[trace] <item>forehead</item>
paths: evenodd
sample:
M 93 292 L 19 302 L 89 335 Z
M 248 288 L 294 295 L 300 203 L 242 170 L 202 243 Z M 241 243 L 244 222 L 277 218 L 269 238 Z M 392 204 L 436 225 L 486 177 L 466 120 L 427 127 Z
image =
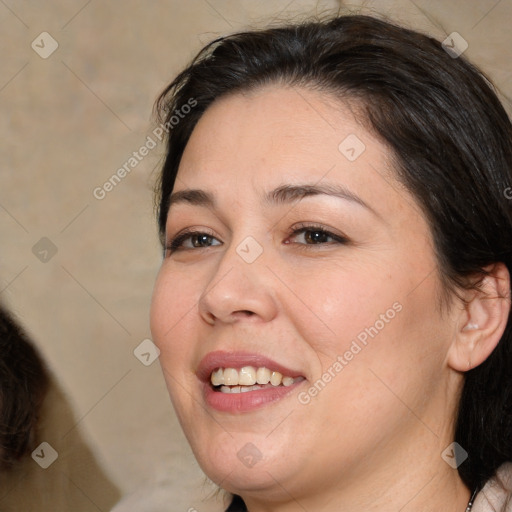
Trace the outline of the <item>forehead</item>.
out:
M 195 127 L 182 157 L 174 191 L 186 188 L 200 188 L 213 192 L 221 198 L 247 198 L 255 193 L 263 196 L 265 192 L 286 183 L 334 183 L 350 189 L 367 203 L 384 208 L 400 208 L 400 201 L 405 201 L 414 207 L 416 203 L 397 182 L 390 165 L 390 153 L 387 147 L 365 128 L 355 117 L 348 103 L 336 98 L 330 93 L 303 88 L 273 85 L 264 87 L 247 93 L 234 93 L 215 101 L 203 115 Z
M 340 157 L 339 144 L 348 136 L 357 134 L 362 139 L 367 139 L 369 135 L 356 120 L 347 105 L 334 99 L 331 94 L 295 87 L 287 87 L 274 85 L 264 87 L 248 92 L 231 94 L 215 101 L 202 116 L 194 130 L 185 151 L 183 160 L 190 156 L 225 161 L 243 160 L 250 156 L 259 162 L 266 161 L 276 162 L 310 154 L 317 159 L 319 155 L 315 154 L 320 149 L 324 152 L 323 160 Z

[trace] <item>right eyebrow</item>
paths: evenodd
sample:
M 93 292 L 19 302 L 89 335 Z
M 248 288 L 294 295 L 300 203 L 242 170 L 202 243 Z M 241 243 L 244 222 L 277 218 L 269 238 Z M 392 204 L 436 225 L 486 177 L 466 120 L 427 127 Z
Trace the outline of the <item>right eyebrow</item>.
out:
M 216 207 L 216 203 L 213 194 L 202 190 L 196 189 L 183 189 L 185 190 L 178 191 L 171 194 L 169 198 L 169 209 L 174 205 L 183 203 L 197 206 L 201 206 L 213 209 Z

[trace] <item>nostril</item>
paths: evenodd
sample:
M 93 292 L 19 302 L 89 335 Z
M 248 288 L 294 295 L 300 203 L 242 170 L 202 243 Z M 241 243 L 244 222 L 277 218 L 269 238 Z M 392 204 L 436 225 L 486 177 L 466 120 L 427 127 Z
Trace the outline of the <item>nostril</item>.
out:
M 216 320 L 216 316 L 209 312 L 208 311 L 205 315 L 206 322 L 210 324 L 210 325 L 214 325 Z
M 242 310 L 240 311 L 239 312 L 239 313 L 244 314 L 246 316 L 251 316 L 255 314 L 254 312 L 247 310 Z

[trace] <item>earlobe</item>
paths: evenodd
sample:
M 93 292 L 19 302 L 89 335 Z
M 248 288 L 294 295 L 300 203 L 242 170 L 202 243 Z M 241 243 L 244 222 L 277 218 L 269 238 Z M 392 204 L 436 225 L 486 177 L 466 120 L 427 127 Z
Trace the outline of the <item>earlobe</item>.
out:
M 489 273 L 482 280 L 478 290 L 467 291 L 465 308 L 461 310 L 455 337 L 448 353 L 448 364 L 453 369 L 464 372 L 477 366 L 484 362 L 497 346 L 505 330 L 509 318 L 511 306 L 510 295 L 510 275 L 506 266 L 502 263 L 497 263 L 484 269 Z

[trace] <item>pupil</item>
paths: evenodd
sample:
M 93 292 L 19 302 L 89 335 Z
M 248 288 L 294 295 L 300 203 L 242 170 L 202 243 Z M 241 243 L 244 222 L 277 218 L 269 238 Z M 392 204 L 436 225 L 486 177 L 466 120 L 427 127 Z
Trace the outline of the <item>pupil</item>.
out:
M 306 240 L 309 242 L 317 243 L 326 242 L 326 233 L 325 233 L 321 231 L 309 231 L 307 232 L 306 233 Z
M 196 235 L 193 240 L 195 242 L 192 244 L 196 247 L 201 247 L 203 243 L 207 243 L 210 237 L 209 235 Z

